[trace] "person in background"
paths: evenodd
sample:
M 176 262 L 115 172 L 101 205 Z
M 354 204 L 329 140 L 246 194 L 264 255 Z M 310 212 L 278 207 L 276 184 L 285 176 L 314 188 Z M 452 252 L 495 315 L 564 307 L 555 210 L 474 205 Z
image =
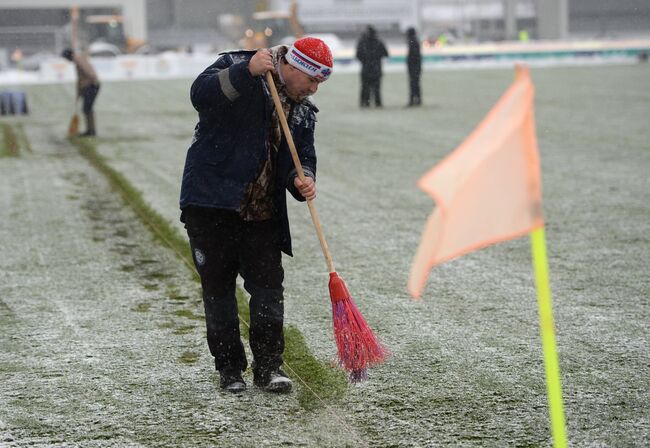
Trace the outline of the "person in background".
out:
M 408 48 L 407 60 L 407 64 L 409 79 L 409 98 L 408 107 L 417 106 L 421 106 L 421 92 L 420 87 L 421 69 L 422 61 L 420 47 L 420 42 L 415 29 L 411 26 L 407 31 L 406 36 Z
M 89 137 L 96 136 L 96 129 L 95 116 L 93 107 L 99 91 L 100 85 L 98 77 L 93 67 L 86 57 L 73 51 L 69 48 L 62 51 L 62 57 L 74 63 L 77 73 L 77 98 L 83 98 L 83 106 L 82 110 L 86 121 L 86 133 L 79 134 L 83 137 Z
M 381 93 L 382 59 L 388 56 L 388 52 L 383 42 L 377 36 L 375 28 L 369 25 L 359 41 L 356 50 L 356 58 L 361 62 L 361 85 L 360 108 L 366 108 L 370 106 L 371 97 L 373 97 L 375 106 L 382 107 Z
M 198 121 L 186 158 L 180 194 L 181 221 L 185 224 L 194 261 L 201 280 L 209 349 L 215 360 L 215 366 L 220 375 L 220 388 L 230 392 L 242 392 L 247 388 L 242 375 L 248 365 L 240 334 L 235 278 L 240 274 L 250 297 L 250 317 L 249 340 L 253 358 L 253 380 L 255 385 L 269 392 L 284 393 L 291 391 L 292 382 L 282 370 L 284 345 L 283 324 L 284 313 L 282 252 L 292 255 L 286 199 L 287 190 L 299 201 L 315 199 L 316 156 L 314 142 L 317 107 L 308 99 L 332 73 L 333 59 L 329 47 L 320 39 L 304 36 L 289 47 L 282 45 L 257 51 L 236 51 L 224 53 L 193 82 L 190 94 L 191 101 L 198 114 Z M 284 113 L 287 117 L 305 176 L 304 183 L 299 179 L 265 77 L 270 70 L 277 86 Z

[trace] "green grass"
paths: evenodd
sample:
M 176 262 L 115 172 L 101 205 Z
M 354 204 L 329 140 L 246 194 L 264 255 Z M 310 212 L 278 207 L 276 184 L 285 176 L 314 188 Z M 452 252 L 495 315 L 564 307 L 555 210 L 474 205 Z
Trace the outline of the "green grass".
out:
M 191 333 L 197 328 L 196 326 L 188 325 L 189 326 L 184 326 L 176 328 L 173 332 L 174 334 L 178 335 L 182 335 Z
M 301 406 L 307 409 L 319 408 L 321 404 L 339 400 L 345 393 L 348 385 L 346 375 L 342 370 L 335 368 L 317 360 L 311 354 L 303 336 L 295 326 L 288 326 L 284 329 L 286 342 L 285 353 L 285 363 L 290 366 L 293 372 L 297 373 L 306 384 L 299 389 L 298 399 Z
M 31 146 L 24 129 L 23 123 L 19 122 L 15 124 L 15 132 L 17 135 L 17 140 L 20 148 L 30 153 L 33 153 Z
M 133 310 L 131 311 L 140 312 L 146 312 L 150 310 L 151 306 L 151 304 L 147 303 L 139 303 L 131 309 Z
M 0 124 L 0 157 L 18 157 L 22 151 L 31 153 L 32 149 L 29 140 L 26 136 L 22 122 L 8 122 Z
M 179 361 L 184 364 L 195 364 L 198 360 L 200 356 L 200 355 L 194 352 L 184 351 L 179 358 Z
M 185 239 L 143 199 L 142 193 L 132 186 L 130 182 L 120 173 L 111 167 L 97 151 L 92 141 L 87 139 L 76 138 L 71 140 L 79 149 L 81 154 L 100 172 L 105 175 L 112 186 L 117 191 L 127 204 L 138 216 L 142 222 L 151 232 L 158 241 L 171 249 L 187 264 L 194 276 L 198 279 L 198 274 L 193 268 L 190 248 Z
M 284 357 L 287 374 L 301 385 L 298 392 L 298 399 L 301 406 L 306 409 L 315 409 L 326 403 L 339 400 L 347 390 L 347 380 L 344 372 L 315 359 L 310 352 L 302 334 L 295 326 L 288 325 L 284 327 L 285 343 Z M 248 298 L 245 292 L 238 288 L 237 297 L 240 316 L 240 333 L 247 336 L 250 323 L 250 317 L 248 305 Z
M 0 140 L 0 156 L 4 157 L 11 156 L 15 157 L 19 155 L 19 141 L 13 126 L 7 123 L 3 123 L 0 127 L 2 131 L 2 137 Z
M 202 321 L 204 320 L 204 316 L 196 314 L 193 311 L 184 309 L 185 310 L 178 310 L 172 313 L 178 317 L 182 317 L 193 320 Z

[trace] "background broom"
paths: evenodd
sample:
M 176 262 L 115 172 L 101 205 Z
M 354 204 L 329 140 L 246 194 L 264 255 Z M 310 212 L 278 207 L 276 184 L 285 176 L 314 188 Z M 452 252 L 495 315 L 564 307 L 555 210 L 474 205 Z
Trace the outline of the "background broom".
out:
M 70 121 L 68 129 L 68 137 L 70 138 L 75 137 L 78 133 L 79 129 L 79 125 L 78 102 L 78 96 L 75 100 L 74 107 L 74 113 Z
M 79 16 L 79 7 L 72 7 L 70 11 L 71 21 L 71 47 L 74 51 L 77 47 L 78 24 Z M 79 118 L 78 107 L 79 95 L 75 99 L 74 106 L 74 110 L 73 115 L 70 121 L 68 129 L 68 137 L 70 138 L 74 137 L 78 134 L 79 128 Z
M 319 217 L 312 200 L 306 200 L 314 226 L 316 230 L 329 272 L 329 288 L 332 305 L 334 334 L 336 340 L 339 364 L 350 373 L 350 381 L 357 382 L 367 378 L 367 368 L 383 362 L 388 354 L 386 348 L 379 342 L 361 314 L 353 300 L 344 282 L 336 273 L 331 255 L 322 230 Z M 299 179 L 304 182 L 305 178 L 302 167 L 277 91 L 271 72 L 265 73 L 282 129 L 287 141 Z

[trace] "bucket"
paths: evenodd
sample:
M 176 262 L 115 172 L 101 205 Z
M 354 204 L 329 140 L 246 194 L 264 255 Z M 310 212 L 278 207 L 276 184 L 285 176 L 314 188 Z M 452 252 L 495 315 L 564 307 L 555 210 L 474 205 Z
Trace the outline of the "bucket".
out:
M 29 111 L 28 108 L 26 95 L 24 91 L 3 91 L 0 95 L 0 115 L 28 115 Z

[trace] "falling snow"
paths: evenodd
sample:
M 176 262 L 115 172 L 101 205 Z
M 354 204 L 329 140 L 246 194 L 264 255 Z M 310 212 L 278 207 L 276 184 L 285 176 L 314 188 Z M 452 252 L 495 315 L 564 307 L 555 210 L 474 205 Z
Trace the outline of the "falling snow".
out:
M 199 287 L 184 264 L 172 252 L 159 245 L 103 178 L 64 137 L 73 101 L 72 86 L 33 86 L 27 89 L 33 114 L 19 121 L 31 145 L 16 157 L 0 157 L 2 223 L 0 227 L 0 446 L 403 446 L 551 446 L 534 287 L 527 239 L 511 241 L 469 255 L 434 269 L 421 303 L 409 300 L 405 288 L 408 269 L 432 201 L 415 187 L 415 180 L 467 136 L 512 80 L 512 71 L 425 72 L 423 80 L 424 107 L 405 110 L 407 82 L 403 75 L 390 73 L 384 78 L 384 110 L 358 110 L 358 81 L 355 75 L 334 75 L 318 92 L 317 144 L 319 160 L 317 205 L 335 264 L 363 315 L 393 354 L 386 363 L 370 370 L 368 382 L 351 386 L 343 399 L 310 412 L 299 407 L 295 394 L 273 397 L 252 387 L 239 397 L 221 393 L 204 337 Z M 537 88 L 536 119 L 542 161 L 549 258 L 568 434 L 573 446 L 643 446 L 648 439 L 650 356 L 648 325 L 650 245 L 649 171 L 647 114 L 649 67 L 639 66 L 539 69 L 531 71 Z M 181 170 L 196 118 L 187 98 L 190 80 L 104 84 L 98 101 L 99 153 L 140 191 L 148 203 L 182 232 L 177 206 Z M 305 204 L 289 204 L 296 257 L 285 259 L 286 321 L 300 329 L 315 357 L 327 362 L 335 359 L 327 270 Z M 1 122 L 17 127 L 18 118 Z

